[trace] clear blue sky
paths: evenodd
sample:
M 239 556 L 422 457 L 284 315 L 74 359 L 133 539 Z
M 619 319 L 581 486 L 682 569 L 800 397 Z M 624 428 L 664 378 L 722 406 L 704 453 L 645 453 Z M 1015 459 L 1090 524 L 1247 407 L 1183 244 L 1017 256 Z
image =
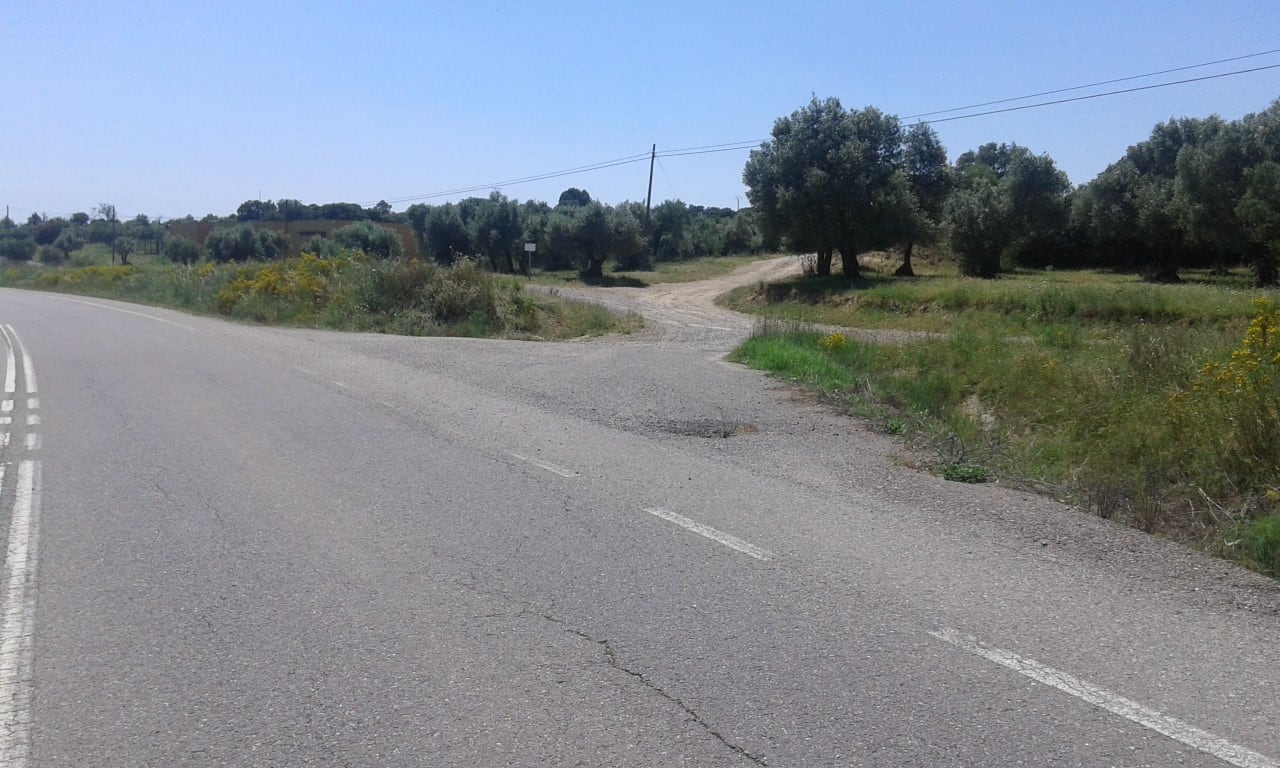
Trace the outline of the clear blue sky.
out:
M 125 217 L 227 214 L 250 198 L 372 204 L 565 169 L 648 152 L 765 138 L 775 119 L 818 97 L 836 96 L 848 107 L 872 106 L 903 116 L 1280 48 L 1280 4 L 1274 0 L 1195 2 L 756 2 L 539 3 L 47 2 L 0 0 L 0 57 L 5 83 L 0 116 L 0 200 L 19 221 L 34 211 L 62 216 L 110 201 Z M 935 124 L 952 158 L 987 141 L 1014 142 L 1051 155 L 1076 184 L 1085 183 L 1163 120 L 1176 116 L 1240 116 L 1263 109 L 1280 96 L 1280 68 L 1252 74 L 1038 109 Z M 745 198 L 740 176 L 746 150 L 663 159 L 655 173 L 654 198 L 732 207 Z M 648 162 L 501 189 L 512 198 L 554 201 L 564 188 L 576 185 L 609 204 L 645 196 Z M 1118 88 L 1279 63 L 1274 55 L 1110 87 Z

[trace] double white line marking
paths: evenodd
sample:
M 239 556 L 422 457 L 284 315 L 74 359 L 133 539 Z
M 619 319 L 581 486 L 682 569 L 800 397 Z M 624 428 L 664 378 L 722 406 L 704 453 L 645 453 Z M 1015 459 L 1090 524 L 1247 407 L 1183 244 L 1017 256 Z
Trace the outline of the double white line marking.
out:
M 0 765 L 24 768 L 30 759 L 32 678 L 41 482 L 41 462 L 30 458 L 16 462 L 16 478 L 3 573 L 0 577 Z M 30 355 L 11 325 L 0 325 L 0 332 L 6 347 L 3 398 L 0 402 L 0 426 L 4 426 L 0 447 L 7 446 L 17 387 L 17 359 L 21 356 L 27 411 L 25 425 L 32 429 L 40 424 L 40 416 L 32 412 L 39 408 L 37 381 Z M 25 437 L 25 449 L 32 451 L 39 448 L 39 434 L 30 428 Z M 7 471 L 12 465 L 0 463 L 0 498 L 5 497 Z

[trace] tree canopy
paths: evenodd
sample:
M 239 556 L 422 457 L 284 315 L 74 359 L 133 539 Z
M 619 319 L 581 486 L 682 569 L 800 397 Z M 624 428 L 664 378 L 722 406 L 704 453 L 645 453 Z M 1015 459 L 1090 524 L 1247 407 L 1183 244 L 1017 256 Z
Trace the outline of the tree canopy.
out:
M 848 112 L 835 97 L 820 101 L 815 96 L 808 105 L 775 122 L 770 139 L 752 151 L 742 174 L 748 197 L 767 232 L 786 237 L 793 247 L 817 251 L 819 273 L 829 273 L 833 253 L 839 251 L 845 276 L 852 280 L 860 276 L 858 254 L 904 241 L 917 224 L 916 206 L 903 168 L 903 134 L 898 119 L 872 107 Z

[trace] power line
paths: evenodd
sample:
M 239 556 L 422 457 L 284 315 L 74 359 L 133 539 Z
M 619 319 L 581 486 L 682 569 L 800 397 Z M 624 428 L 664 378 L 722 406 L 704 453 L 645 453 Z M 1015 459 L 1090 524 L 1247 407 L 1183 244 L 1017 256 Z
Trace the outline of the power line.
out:
M 1280 49 L 1272 50 L 1168 69 L 1150 73 L 1100 81 L 1093 83 L 1039 92 L 1023 96 L 1007 98 L 964 106 L 915 114 L 906 116 L 902 119 L 909 120 L 934 115 L 979 108 L 999 104 L 1096 87 L 1177 72 L 1279 53 Z
M 501 181 L 399 198 L 387 201 L 389 203 L 401 203 L 455 195 L 471 192 L 498 188 L 609 168 L 635 163 L 648 158 L 650 153 L 646 152 L 639 154 L 568 169 Z
M 929 124 L 946 122 L 1060 104 L 1166 87 L 1280 68 L 1280 64 L 1274 64 L 1260 67 L 1169 82 L 1112 91 L 1069 98 L 993 110 L 926 121 L 921 121 Z
M 1155 89 L 1241 75 L 1280 68 L 1280 63 L 1186 79 L 985 111 L 921 121 L 928 124 L 948 122 Z M 650 157 L 649 151 L 621 158 L 540 174 L 502 181 L 398 198 L 386 202 L 403 203 L 449 196 L 556 178 L 637 163 Z M 1113 79 L 1090 84 L 1046 91 L 1039 93 L 907 116 L 904 120 L 959 111 L 1122 82 L 1278 53 L 1280 49 L 1267 51 L 1163 70 L 1158 72 Z M 769 139 L 765 138 L 664 150 L 655 154 L 657 158 L 679 157 L 754 149 Z

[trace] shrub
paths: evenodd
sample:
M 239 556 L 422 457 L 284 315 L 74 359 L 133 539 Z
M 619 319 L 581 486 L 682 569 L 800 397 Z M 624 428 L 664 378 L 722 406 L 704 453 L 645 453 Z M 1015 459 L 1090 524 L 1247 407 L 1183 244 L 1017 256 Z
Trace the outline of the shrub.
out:
M 344 257 L 350 254 L 348 249 L 331 239 L 316 234 L 303 247 L 303 253 L 310 253 L 322 259 L 331 259 Z
M 436 278 L 439 270 L 435 265 L 414 259 L 407 262 L 372 263 L 361 286 L 359 305 L 366 311 L 373 314 L 392 315 L 422 309 L 427 300 L 428 288 Z
M 12 261 L 30 261 L 36 252 L 37 246 L 34 239 L 29 235 L 21 233 L 7 232 L 0 236 L 0 258 Z
M 37 248 L 36 258 L 40 263 L 53 265 L 61 263 L 67 258 L 63 251 L 51 245 L 42 245 Z
M 192 264 L 199 260 L 201 253 L 199 244 L 187 238 L 178 236 L 169 236 L 164 239 L 163 254 L 170 262 L 178 264 Z
M 205 250 L 213 261 L 221 263 L 235 261 L 272 260 L 286 256 L 288 251 L 288 240 L 283 234 L 269 230 L 257 228 L 250 224 L 242 224 L 232 227 L 215 229 L 206 237 Z
M 483 272 L 471 258 L 459 258 L 450 269 L 444 270 L 427 285 L 426 295 L 427 303 L 437 321 L 443 323 L 455 323 L 478 317 L 496 318 L 496 298 L 492 276 Z
M 403 249 L 399 236 L 394 232 L 370 221 L 360 221 L 337 230 L 332 235 L 332 240 L 341 247 L 361 251 L 367 256 L 385 259 L 402 258 Z
M 1170 403 L 1173 416 L 1187 432 L 1187 439 L 1207 451 L 1224 486 L 1244 493 L 1259 492 L 1275 479 L 1275 467 L 1280 466 L 1280 310 L 1267 298 L 1254 299 L 1254 314 L 1239 346 L 1226 362 L 1209 362 L 1202 367 L 1198 378 L 1189 391 L 1176 392 Z

